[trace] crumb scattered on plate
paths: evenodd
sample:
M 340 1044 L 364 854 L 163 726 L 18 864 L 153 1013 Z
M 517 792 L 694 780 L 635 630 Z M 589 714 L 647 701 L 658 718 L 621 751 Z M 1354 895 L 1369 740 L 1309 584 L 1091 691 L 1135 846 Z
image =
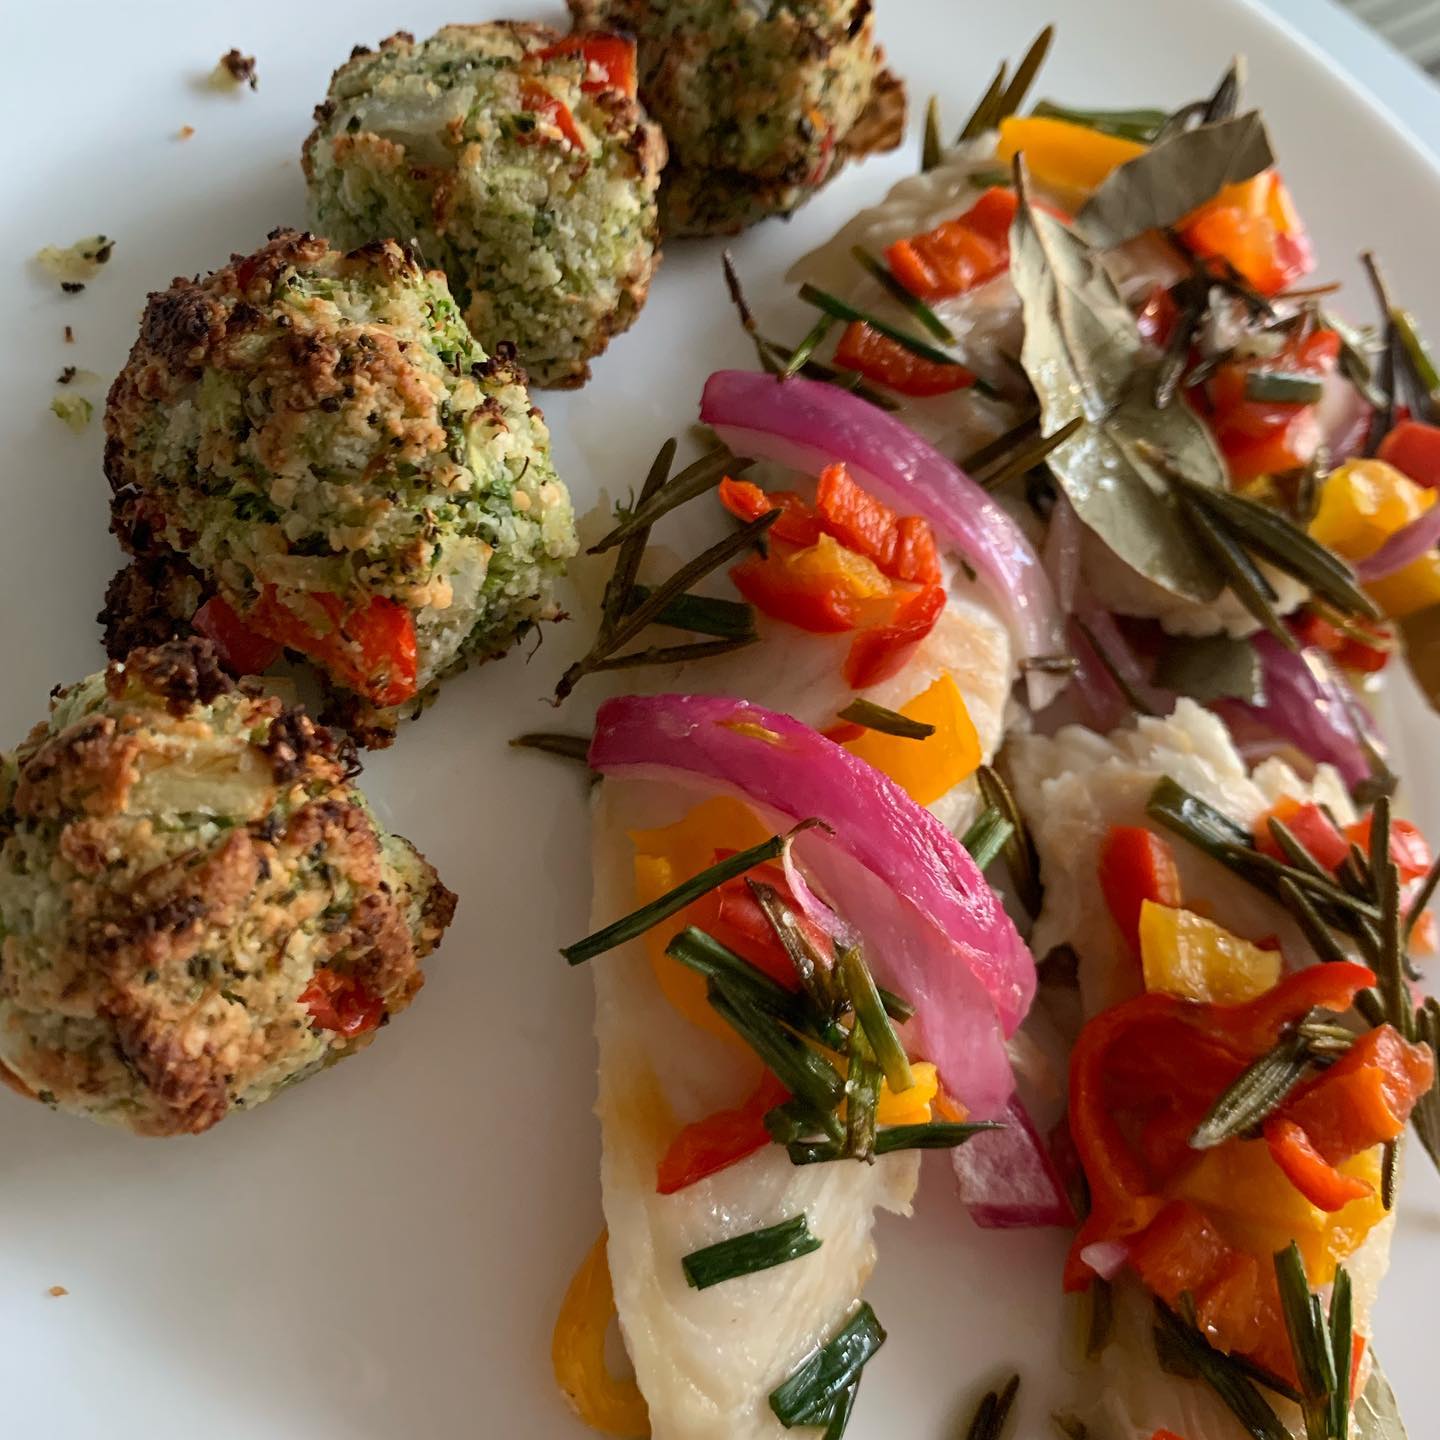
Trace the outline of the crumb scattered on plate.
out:
M 59 1285 L 54 1285 L 49 1288 L 47 1293 L 52 1297 L 57 1298 L 66 1296 L 70 1293 L 66 1287 Z
M 84 289 L 84 282 L 91 280 L 110 259 L 114 248 L 114 240 L 101 234 L 80 239 L 67 247 L 45 246 L 35 256 L 36 261 L 47 273 L 60 282 L 62 290 L 75 294 Z
M 181 127 L 176 134 L 175 138 L 182 141 L 187 140 L 193 136 L 195 129 L 192 125 L 186 124 Z
M 237 89 L 246 83 L 253 91 L 259 87 L 255 56 L 245 56 L 238 48 L 233 48 L 221 57 L 210 77 L 210 84 L 217 89 Z
M 72 326 L 66 325 L 64 328 L 64 342 L 68 344 L 75 344 L 75 334 Z
M 50 407 L 53 413 L 75 433 L 81 433 L 91 420 L 94 408 L 92 402 L 85 397 L 73 394 L 59 394 L 52 399 Z

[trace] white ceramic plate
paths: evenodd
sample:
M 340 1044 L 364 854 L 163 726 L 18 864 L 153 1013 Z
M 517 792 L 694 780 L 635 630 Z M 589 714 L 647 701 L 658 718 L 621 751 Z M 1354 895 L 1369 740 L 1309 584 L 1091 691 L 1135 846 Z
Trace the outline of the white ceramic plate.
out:
M 419 1436 L 580 1437 L 550 1382 L 548 1332 L 567 1277 L 600 1226 L 589 987 L 555 952 L 585 929 L 589 862 L 582 784 L 564 765 L 506 750 L 509 735 L 556 719 L 541 702 L 584 628 L 553 631 L 532 664 L 519 655 L 451 682 L 436 708 L 367 766 L 367 786 L 386 819 L 429 853 L 462 903 L 420 1003 L 363 1058 L 199 1139 L 146 1143 L 0 1097 L 0 1364 L 6 1431 L 73 1440 L 282 1440 Z M 422 34 L 458 16 L 436 0 L 309 5 L 263 0 L 233 9 L 178 0 L 9 6 L 0 132 L 7 136 L 0 284 L 7 319 L 0 359 L 4 452 L 0 481 L 0 741 L 13 744 L 43 712 L 48 690 L 101 664 L 95 615 L 118 552 L 108 535 L 99 420 L 76 438 L 47 413 L 57 372 L 70 363 L 111 378 L 123 361 L 145 293 L 256 245 L 271 227 L 307 217 L 297 151 L 333 66 L 401 25 Z M 915 98 L 938 92 L 957 123 L 1003 53 L 1015 55 L 1058 9 L 1062 33 L 1041 90 L 1079 104 L 1175 103 L 1208 89 L 1233 51 L 1243 51 L 1327 272 L 1358 286 L 1357 250 L 1379 245 L 1398 291 L 1440 333 L 1432 257 L 1440 223 L 1440 178 L 1424 155 L 1316 55 L 1239 0 L 962 3 L 958 0 L 881 0 L 880 32 Z M 974 1235 L 953 1199 L 943 1161 L 930 1167 L 914 1222 L 883 1221 L 873 1299 L 892 1336 L 863 1389 L 853 1436 L 950 1436 L 978 1383 L 1013 1365 L 1027 1376 L 1018 1435 L 1038 1436 L 1064 1392 L 1058 1234 Z M 661 438 L 688 425 L 708 371 L 750 358 L 723 298 L 717 246 L 676 246 L 637 328 L 614 345 L 584 392 L 546 400 L 560 466 L 582 508 L 637 481 Z M 1440 1253 L 1440 1186 L 1419 1161 L 1411 1178 L 1379 1322 L 1379 1348 L 1412 1417 L 1440 1401 L 1430 1342 L 1430 1273 Z M 789 224 L 767 223 L 734 246 L 756 302 L 773 316 L 785 267 L 915 163 L 913 146 L 848 172 Z M 118 240 L 114 260 L 81 297 L 62 297 L 24 261 L 39 248 L 102 230 Z M 1421 817 L 1440 826 L 1434 721 L 1410 704 L 1397 730 Z M 232 44 L 259 58 L 260 91 L 219 96 L 200 82 Z

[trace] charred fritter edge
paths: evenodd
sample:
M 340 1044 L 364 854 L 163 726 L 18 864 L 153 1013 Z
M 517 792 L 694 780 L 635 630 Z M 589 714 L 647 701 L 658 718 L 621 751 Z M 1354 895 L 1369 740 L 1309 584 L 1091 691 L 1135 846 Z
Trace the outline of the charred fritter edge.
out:
M 454 913 L 455 898 L 409 843 L 381 832 L 351 780 L 359 770 L 352 747 L 296 709 L 224 674 L 209 643 L 192 639 L 145 649 L 52 697 L 52 715 L 0 763 L 0 1054 L 7 1072 L 42 1100 L 150 1135 L 197 1133 L 362 1047 L 374 1037 L 321 1030 L 298 998 L 321 968 L 359 983 L 383 1004 L 385 1020 L 407 1006 L 424 980 L 418 964 L 434 949 Z
M 360 45 L 334 74 L 301 154 L 320 226 L 346 245 L 375 239 L 379 230 L 415 238 L 430 261 L 443 268 L 477 338 L 489 348 L 502 341 L 514 341 L 535 384 L 549 388 L 579 388 L 592 374 L 588 363 L 635 322 L 660 261 L 658 205 L 654 199 L 667 156 L 666 140 L 639 101 L 612 91 L 584 92 L 578 84 L 583 63 L 577 56 L 535 60 L 533 54 L 564 38 L 563 33 L 537 23 L 504 21 L 446 26 L 424 43 L 402 30 L 382 41 L 376 50 Z M 465 63 L 494 59 L 485 50 L 513 48 L 512 67 L 569 86 L 561 99 L 599 137 L 606 164 L 620 156 L 620 179 L 645 198 L 643 222 L 622 274 L 570 274 L 578 262 L 557 263 L 559 278 L 544 287 L 528 287 L 510 278 L 489 279 L 484 270 L 519 261 L 510 243 L 497 261 L 495 239 L 475 235 L 477 216 L 467 213 L 467 180 L 481 174 L 492 158 L 486 148 L 513 144 L 493 114 L 469 112 L 434 139 L 453 148 L 445 164 L 431 163 L 389 136 L 364 128 L 353 109 L 378 86 L 397 87 L 416 75 L 386 73 L 385 64 L 437 55 L 429 83 L 438 88 L 484 83 Z M 572 158 L 531 144 L 523 156 L 533 169 L 549 163 L 569 172 L 567 184 L 579 187 L 595 168 L 595 157 Z M 352 212 L 359 178 L 377 212 L 363 221 Z M 551 253 L 536 225 L 528 248 Z M 342 108 L 352 116 L 337 126 Z M 478 223 L 496 224 L 493 212 Z
M 644 0 L 567 0 L 577 29 L 625 29 L 639 36 L 642 100 L 665 128 L 671 154 L 661 194 L 662 230 L 669 236 L 735 233 L 769 215 L 788 215 L 838 172 L 848 159 L 896 147 L 904 135 L 905 112 L 904 83 L 883 68 L 883 53 L 874 41 L 870 0 L 796 0 L 761 18 L 737 0 L 731 25 L 707 31 L 698 18 L 687 24 L 685 3 L 656 6 Z M 725 112 L 706 111 L 706 81 L 721 83 Z M 748 136 L 765 138 L 754 157 L 744 156 Z

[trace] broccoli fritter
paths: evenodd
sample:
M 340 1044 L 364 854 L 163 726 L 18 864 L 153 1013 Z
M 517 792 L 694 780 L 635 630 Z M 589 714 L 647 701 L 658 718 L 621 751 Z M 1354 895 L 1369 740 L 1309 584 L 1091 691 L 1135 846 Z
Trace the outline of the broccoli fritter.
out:
M 441 266 L 476 338 L 488 349 L 510 341 L 533 381 L 546 386 L 579 386 L 589 375 L 588 361 L 635 320 L 659 259 L 656 192 L 666 153 L 664 139 L 634 98 L 634 45 L 617 37 L 598 37 L 584 49 L 544 25 L 500 23 L 448 26 L 423 43 L 401 32 L 371 51 L 361 47 L 335 74 L 302 155 L 318 226 L 338 243 L 353 245 L 392 237 L 417 243 L 429 263 Z
M 147 1135 L 197 1133 L 368 1044 L 377 1028 L 408 1005 L 424 979 L 419 968 L 448 925 L 455 899 L 409 842 L 382 831 L 352 782 L 354 749 L 250 681 L 229 680 L 206 641 L 190 639 L 143 649 L 53 696 L 49 718 L 0 761 L 0 1066 L 15 1083 L 56 1106 Z
M 620 30 L 635 34 L 639 47 L 641 100 L 665 131 L 670 154 L 661 195 L 662 228 L 666 236 L 733 233 L 769 215 L 789 214 L 839 170 L 847 158 L 896 147 L 904 131 L 904 87 L 883 68 L 883 54 L 874 41 L 871 0 L 782 0 L 758 7 L 750 0 L 567 0 L 578 30 Z
M 395 242 L 378 242 L 344 255 L 313 235 L 280 230 L 260 249 L 199 280 L 180 279 L 148 300 L 139 337 L 108 398 L 105 465 L 113 492 L 111 527 L 137 558 L 180 556 L 224 607 L 225 624 L 200 627 L 220 641 L 241 626 L 311 657 L 334 687 L 365 702 L 376 734 L 392 732 L 397 715 L 416 709 L 439 678 L 471 657 L 501 654 L 533 622 L 556 614 L 551 589 L 576 545 L 570 500 L 550 461 L 548 431 L 508 347 L 489 355 L 474 341 L 440 273 L 425 270 Z

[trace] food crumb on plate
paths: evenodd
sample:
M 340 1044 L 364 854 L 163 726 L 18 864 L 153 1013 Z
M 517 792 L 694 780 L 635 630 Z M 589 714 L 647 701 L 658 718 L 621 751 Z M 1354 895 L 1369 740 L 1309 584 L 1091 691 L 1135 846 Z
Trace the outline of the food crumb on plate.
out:
M 59 394 L 52 399 L 50 409 L 61 421 L 77 434 L 83 431 L 93 416 L 93 405 L 90 400 L 82 396 L 71 394 Z
M 232 48 L 221 56 L 209 78 L 209 83 L 216 89 L 236 89 L 246 84 L 253 90 L 258 89 L 258 79 L 255 56 L 245 56 L 238 48 Z
M 103 265 L 107 263 L 113 254 L 114 240 L 102 234 L 82 238 L 66 248 L 48 244 L 36 253 L 35 260 L 49 275 L 60 282 L 61 289 L 68 293 L 78 293 L 84 289 L 84 282 L 93 279 Z
M 52 1285 L 47 1292 L 52 1298 L 59 1298 L 67 1296 L 70 1293 L 67 1288 L 61 1285 Z
M 187 140 L 193 136 L 196 128 L 189 124 L 185 124 L 180 127 L 175 136 L 176 139 L 182 141 Z
M 66 325 L 63 332 L 64 342 L 68 344 L 75 344 L 75 334 L 72 326 Z

